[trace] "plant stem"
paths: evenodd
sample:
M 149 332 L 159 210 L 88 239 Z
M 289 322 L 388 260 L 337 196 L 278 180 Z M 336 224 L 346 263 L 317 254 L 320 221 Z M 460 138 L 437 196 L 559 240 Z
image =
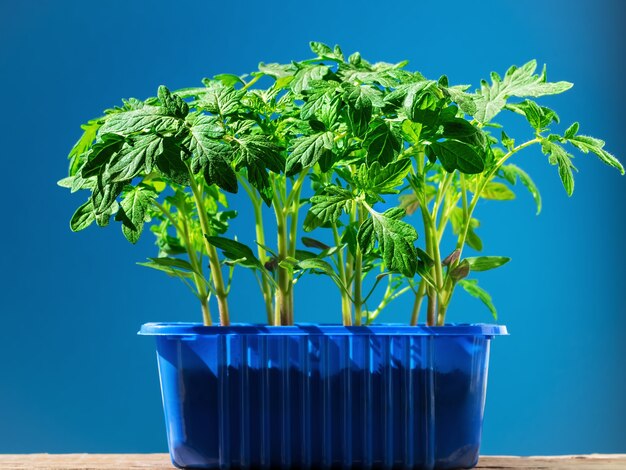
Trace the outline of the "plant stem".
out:
M 182 228 L 177 222 L 169 211 L 161 204 L 157 201 L 153 199 L 153 203 L 170 222 L 173 226 L 178 234 L 182 237 L 189 260 L 193 268 L 192 274 L 197 293 L 197 296 L 201 304 L 203 320 L 203 324 L 207 326 L 211 326 L 212 322 L 208 300 L 209 296 L 206 290 L 206 279 L 198 274 L 202 271 L 202 262 L 198 258 L 190 239 L 190 232 L 188 224 L 188 214 L 182 214 Z
M 277 225 L 277 238 L 278 258 L 277 262 L 278 284 L 278 288 L 275 294 L 274 316 L 276 325 L 290 325 L 290 316 L 289 311 L 291 303 L 289 297 L 290 270 L 286 267 L 279 264 L 289 256 L 290 252 L 288 244 L 289 237 L 288 234 L 286 211 L 283 205 L 285 199 L 286 187 L 285 189 L 286 182 L 278 181 L 281 177 L 276 175 L 273 182 L 274 186 L 273 204 Z
M 341 289 L 340 288 L 342 311 L 342 320 L 344 325 L 348 324 L 351 319 L 351 302 L 346 291 L 349 287 L 348 284 L 348 280 L 346 276 L 346 267 L 344 259 L 344 249 L 342 248 L 337 250 L 337 262 L 339 273 L 339 278 L 344 285 L 346 290 Z M 335 246 L 339 247 L 341 242 L 336 223 L 332 223 L 332 228 Z
M 353 298 L 355 310 L 355 325 L 360 326 L 362 318 L 362 289 L 363 275 L 362 277 L 363 259 L 362 252 L 357 242 L 355 247 L 354 272 L 354 283 Z M 358 202 L 354 200 L 353 207 L 353 212 L 359 226 L 363 223 L 363 211 Z M 351 318 L 347 318 L 343 320 L 348 320 L 347 326 L 351 324 Z
M 289 222 L 289 236 L 288 243 L 289 257 L 296 258 L 298 221 L 300 205 L 300 196 L 303 184 L 308 173 L 307 171 L 302 171 L 299 176 L 293 184 L 288 198 L 286 198 L 287 202 L 286 209 Z M 289 316 L 289 325 L 294 324 L 294 292 L 293 273 L 289 272 L 288 288 Z
M 418 318 L 421 307 L 426 290 L 426 284 L 424 280 L 421 280 L 418 289 L 417 293 L 415 295 L 415 300 L 413 306 L 411 320 L 410 325 L 415 327 L 418 323 Z
M 202 231 L 203 242 L 209 259 L 209 264 L 211 273 L 211 277 L 217 299 L 221 327 L 230 325 L 229 311 L 227 299 L 227 295 L 217 251 L 214 246 L 210 244 L 206 237 L 212 234 L 204 202 L 203 190 L 199 188 L 194 174 L 188 166 L 191 187 L 199 218 Z
M 536 137 L 517 146 L 512 149 L 497 161 L 486 175 L 482 175 L 476 185 L 476 189 L 468 208 L 467 204 L 465 182 L 463 175 L 461 175 L 461 181 L 463 197 L 463 201 L 464 223 L 458 238 L 456 247 L 459 251 L 459 260 L 460 260 L 467 236 L 475 208 L 480 198 L 482 192 L 486 186 L 501 167 L 508 159 L 521 150 L 534 144 L 541 142 L 540 138 Z M 456 284 L 448 277 L 443 287 L 441 295 L 441 304 L 437 322 L 442 325 L 445 323 L 445 316 L 448 306 L 453 294 Z
M 255 220 L 255 230 L 257 245 L 257 255 L 262 264 L 265 265 L 268 259 L 264 246 L 266 245 L 265 240 L 264 224 L 262 211 L 263 201 L 244 179 L 242 176 L 238 179 L 250 198 L 252 202 Z M 269 325 L 273 325 L 274 321 L 273 314 L 272 289 L 266 276 L 261 275 L 259 280 L 261 289 L 266 311 L 267 321 Z

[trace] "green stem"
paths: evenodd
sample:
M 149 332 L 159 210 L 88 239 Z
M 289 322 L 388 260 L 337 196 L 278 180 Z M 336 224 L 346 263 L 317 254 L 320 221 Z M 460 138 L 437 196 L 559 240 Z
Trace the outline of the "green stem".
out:
M 351 302 L 347 292 L 340 288 L 342 308 L 342 319 L 344 325 L 348 323 L 351 318 Z M 344 249 L 342 248 L 337 250 L 337 262 L 339 273 L 339 277 L 346 289 L 349 289 L 348 282 L 346 275 L 346 267 L 344 259 Z M 332 228 L 335 246 L 339 248 L 341 242 L 336 223 L 332 223 Z
M 263 201 L 244 179 L 242 176 L 238 179 L 252 201 L 255 221 L 255 230 L 257 245 L 257 255 L 262 264 L 265 265 L 268 259 L 264 246 L 266 245 L 265 240 L 264 224 L 262 211 Z M 272 291 L 271 286 L 266 276 L 261 274 L 259 281 L 266 310 L 267 321 L 269 325 L 274 325 L 273 312 Z
M 473 213 L 484 189 L 504 163 L 515 154 L 521 150 L 534 144 L 542 142 L 540 138 L 536 137 L 517 146 L 512 149 L 497 161 L 486 175 L 482 175 L 476 185 L 476 189 L 468 208 L 467 206 L 466 195 L 463 201 L 464 208 L 464 223 L 458 238 L 456 247 L 459 251 L 459 260 L 460 260 L 470 226 Z M 444 324 L 446 311 L 453 294 L 456 284 L 448 277 L 446 280 L 442 293 L 441 298 L 442 305 L 438 317 L 438 324 Z M 461 182 L 464 194 L 465 192 L 465 182 L 463 178 Z
M 362 270 L 363 266 L 363 256 L 361 250 L 357 242 L 355 249 L 354 270 L 354 283 L 353 298 L 355 310 L 355 325 L 360 326 L 362 318 L 362 290 L 363 274 Z M 363 221 L 363 210 L 357 201 L 354 201 L 352 210 L 360 227 Z M 347 326 L 351 324 L 351 318 L 343 320 L 348 320 Z
M 289 255 L 292 259 L 296 257 L 298 224 L 300 205 L 300 196 L 303 184 L 309 171 L 302 171 L 299 176 L 293 184 L 289 196 L 286 198 L 287 202 L 286 209 L 289 222 L 289 234 L 288 245 Z M 287 293 L 289 305 L 288 309 L 290 325 L 294 324 L 294 290 L 293 273 L 289 270 L 288 289 Z
M 289 297 L 290 270 L 286 267 L 280 265 L 281 261 L 285 260 L 289 256 L 290 252 L 288 244 L 289 239 L 286 214 L 282 203 L 285 199 L 284 194 L 286 190 L 282 181 L 276 181 L 281 177 L 277 175 L 274 179 L 274 189 L 273 206 L 276 218 L 277 226 L 277 232 L 278 264 L 277 268 L 278 278 L 278 288 L 276 292 L 275 306 L 275 324 L 280 325 L 290 325 L 290 319 L 289 309 L 291 304 Z
M 421 280 L 418 289 L 417 293 L 415 295 L 415 300 L 413 306 L 411 320 L 410 325 L 415 327 L 418 323 L 418 318 L 421 307 L 426 290 L 426 284 L 424 280 Z
M 170 222 L 178 234 L 182 237 L 189 260 L 193 268 L 192 274 L 198 298 L 201 304 L 201 307 L 204 325 L 211 326 L 212 322 L 208 301 L 209 295 L 206 289 L 206 279 L 198 274 L 202 271 L 202 261 L 198 259 L 197 255 L 190 240 L 190 232 L 186 214 L 182 214 L 182 228 L 177 222 L 169 211 L 161 204 L 157 201 L 153 199 L 153 203 Z
M 209 259 L 209 264 L 211 272 L 211 277 L 217 299 L 221 327 L 230 325 L 229 311 L 227 299 L 227 295 L 217 251 L 214 246 L 210 244 L 206 237 L 212 234 L 204 202 L 204 198 L 203 191 L 196 182 L 195 176 L 188 166 L 191 187 L 199 218 L 202 231 L 203 242 Z

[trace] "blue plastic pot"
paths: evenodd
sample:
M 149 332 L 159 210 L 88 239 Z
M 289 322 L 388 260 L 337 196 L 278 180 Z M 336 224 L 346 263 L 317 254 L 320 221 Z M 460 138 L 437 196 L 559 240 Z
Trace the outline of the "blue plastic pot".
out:
M 364 327 L 304 324 L 287 327 L 274 327 L 246 324 L 223 327 L 209 327 L 188 323 L 150 323 L 142 326 L 140 334 L 156 336 L 158 360 L 170 454 L 174 465 L 184 468 L 252 469 L 261 468 L 344 468 L 397 469 L 470 468 L 478 461 L 485 397 L 490 339 L 495 335 L 506 334 L 506 327 L 494 325 L 451 325 L 443 327 L 416 327 L 389 324 Z

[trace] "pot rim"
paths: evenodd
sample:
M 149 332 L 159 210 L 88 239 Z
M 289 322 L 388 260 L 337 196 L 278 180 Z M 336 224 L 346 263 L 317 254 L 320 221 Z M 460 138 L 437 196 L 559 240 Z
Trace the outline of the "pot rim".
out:
M 206 326 L 200 323 L 186 322 L 150 322 L 142 325 L 138 334 L 146 336 L 204 336 L 227 335 L 280 336 L 309 336 L 313 335 L 324 336 L 444 336 L 476 336 L 489 337 L 509 334 L 505 325 L 489 324 L 478 323 L 474 324 L 464 323 L 430 327 L 422 325 L 414 326 L 396 323 L 385 323 L 362 326 L 347 326 L 335 324 L 299 323 L 292 326 L 270 326 L 265 324 L 245 323 L 235 323 L 228 326 Z

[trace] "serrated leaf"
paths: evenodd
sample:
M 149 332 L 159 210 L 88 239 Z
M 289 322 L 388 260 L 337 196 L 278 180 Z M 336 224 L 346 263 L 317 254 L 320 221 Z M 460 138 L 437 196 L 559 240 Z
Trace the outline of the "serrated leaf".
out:
M 509 187 L 502 183 L 494 182 L 490 182 L 485 185 L 480 195 L 483 199 L 494 200 L 512 200 L 516 198 L 515 194 Z
M 572 155 L 568 153 L 558 144 L 549 140 L 545 139 L 542 142 L 542 149 L 545 154 L 549 156 L 549 162 L 554 165 L 558 165 L 558 172 L 564 188 L 569 197 L 573 194 L 574 188 L 574 182 L 573 171 L 575 168 L 571 161 Z
M 429 145 L 429 149 L 438 159 L 446 171 L 451 172 L 457 169 L 463 173 L 468 174 L 474 174 L 481 173 L 484 169 L 484 160 L 476 150 L 466 143 L 455 140 L 447 140 L 442 142 L 434 142 Z
M 497 320 L 497 312 L 492 300 L 491 296 L 484 290 L 478 286 L 478 282 L 475 280 L 468 280 L 461 280 L 458 284 L 469 294 L 474 297 L 482 301 L 485 306 L 489 309 L 494 319 Z
M 189 182 L 189 172 L 188 167 L 183 158 L 183 154 L 176 140 L 172 138 L 162 138 L 162 144 L 163 148 L 162 153 L 158 155 L 155 162 L 156 166 L 162 175 L 178 184 L 187 185 Z
M 113 156 L 106 169 L 107 178 L 109 181 L 118 182 L 130 180 L 142 173 L 150 173 L 156 160 L 165 150 L 163 144 L 163 140 L 160 136 L 150 134 L 148 135 L 141 135 L 128 140 L 118 152 Z
M 478 257 L 471 257 L 465 258 L 469 264 L 472 271 L 484 271 L 494 269 L 499 267 L 509 262 L 510 258 L 506 257 L 496 256 L 482 256 Z
M 534 59 L 520 67 L 511 66 L 502 80 L 497 74 L 492 74 L 492 84 L 490 85 L 483 81 L 475 102 L 477 110 L 474 116 L 479 122 L 489 122 L 506 106 L 506 99 L 510 97 L 536 97 L 561 93 L 572 87 L 570 82 L 547 82 L 545 70 L 539 75 L 534 74 L 537 64 Z
M 114 133 L 122 135 L 129 135 L 143 132 L 162 133 L 177 133 L 182 127 L 184 120 L 176 116 L 171 116 L 165 107 L 147 105 L 141 108 L 117 113 L 109 115 L 99 130 L 99 134 Z
M 101 173 L 103 169 L 124 144 L 125 139 L 123 137 L 116 134 L 105 134 L 101 136 L 100 140 L 93 145 L 87 156 L 87 162 L 81 167 L 80 176 L 86 179 L 97 175 Z
M 281 148 L 271 141 L 269 136 L 263 135 L 252 135 L 239 138 L 235 140 L 236 163 L 235 168 L 238 172 L 241 168 L 246 168 L 248 181 L 257 189 L 267 205 L 271 205 L 273 193 L 269 179 L 268 170 L 278 174 L 283 171 L 285 162 L 280 153 Z
M 349 84 L 343 84 L 344 92 L 342 96 L 344 101 L 347 105 L 346 110 L 347 121 L 350 128 L 354 135 L 359 136 L 363 135 L 367 130 L 372 117 L 373 107 L 373 100 L 375 100 L 379 106 L 382 106 L 384 103 L 379 95 L 379 91 L 366 85 L 360 86 L 356 86 Z
M 192 153 L 191 167 L 193 172 L 197 173 L 202 169 L 206 182 L 210 185 L 215 184 L 226 191 L 233 193 L 238 191 L 237 177 L 231 166 L 231 161 L 233 156 L 233 152 L 231 147 L 220 142 L 212 139 L 207 136 L 207 128 L 212 128 L 213 122 L 203 117 L 195 121 L 193 126 L 190 129 L 189 139 L 187 143 L 188 148 Z
M 286 174 L 291 175 L 303 168 L 308 168 L 312 166 L 328 153 L 332 152 L 334 135 L 331 131 L 327 131 L 308 136 L 300 137 L 295 140 L 291 152 L 287 158 L 286 169 Z
M 304 90 L 309 88 L 311 81 L 318 80 L 323 80 L 330 72 L 329 67 L 322 65 L 316 65 L 314 66 L 308 66 L 301 69 L 295 74 L 294 79 L 290 82 L 290 87 L 295 93 L 300 94 Z
M 166 111 L 168 115 L 180 118 L 182 119 L 186 117 L 189 111 L 189 106 L 180 96 L 171 93 L 167 87 L 161 85 L 158 89 L 158 95 L 157 95 L 162 106 Z
M 374 162 L 369 166 L 362 164 L 355 175 L 354 180 L 357 188 L 377 198 L 382 194 L 397 194 L 411 168 L 411 159 L 405 158 L 390 163 L 383 167 L 378 161 Z
M 224 117 L 237 113 L 241 106 L 241 99 L 245 94 L 245 90 L 238 90 L 230 86 L 225 86 L 221 84 L 215 84 L 209 88 L 207 93 L 205 93 L 197 106 L 204 109 L 214 114 Z
M 543 130 L 553 122 L 559 123 L 559 118 L 555 111 L 554 111 L 549 108 L 537 105 L 534 101 L 526 100 L 520 103 L 508 104 L 505 107 L 519 114 L 524 115 L 532 127 L 538 132 Z
M 474 95 L 465 92 L 462 88 L 466 88 L 463 86 L 461 87 L 449 87 L 444 89 L 449 95 L 452 101 L 456 103 L 463 112 L 471 116 L 473 116 L 477 111 L 477 107 L 474 101 Z
M 624 168 L 617 158 L 605 150 L 604 149 L 605 142 L 599 139 L 583 135 L 574 135 L 570 137 L 566 137 L 569 142 L 584 153 L 592 152 L 597 156 L 606 164 L 619 170 L 622 175 L 625 173 Z M 579 130 L 576 126 L 575 131 Z M 571 132 L 570 129 L 567 130 Z
M 143 225 L 147 218 L 148 210 L 157 194 L 150 186 L 140 184 L 134 187 L 129 187 L 124 193 L 120 208 L 116 216 L 116 220 L 122 221 L 122 231 L 127 240 L 134 244 L 138 241 L 143 230 Z
M 322 192 L 311 197 L 309 213 L 317 220 L 318 224 L 333 223 L 337 221 L 341 215 L 348 207 L 354 198 L 354 196 L 349 190 L 336 186 L 327 186 Z M 305 226 L 308 224 L 305 221 Z
M 359 246 L 364 253 L 370 253 L 377 241 L 386 267 L 389 271 L 401 273 L 406 276 L 413 276 L 416 270 L 417 262 L 417 253 L 413 244 L 417 239 L 417 233 L 412 226 L 400 220 L 406 212 L 400 208 L 392 208 L 381 214 L 368 207 L 370 216 L 360 225 L 357 237 Z
M 381 120 L 376 120 L 371 126 L 365 138 L 364 146 L 367 150 L 367 162 L 370 166 L 375 160 L 384 166 L 392 161 L 400 150 L 402 145 L 401 141 L 392 129 L 389 124 Z
M 574 122 L 570 127 L 568 127 L 564 134 L 564 139 L 569 139 L 575 136 L 578 132 L 579 128 L 579 124 L 578 122 Z

